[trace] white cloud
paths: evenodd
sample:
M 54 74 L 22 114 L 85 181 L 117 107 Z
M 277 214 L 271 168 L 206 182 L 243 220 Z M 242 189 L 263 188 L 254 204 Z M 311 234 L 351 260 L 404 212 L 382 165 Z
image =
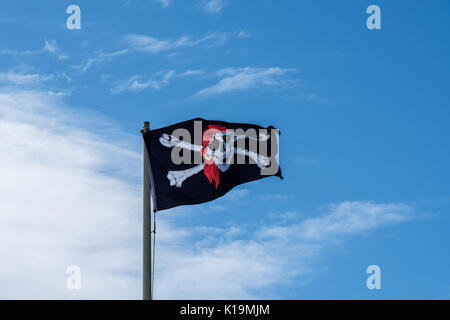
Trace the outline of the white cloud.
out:
M 83 298 L 90 299 L 113 298 L 141 298 L 141 188 L 140 184 L 141 162 L 138 135 L 130 137 L 120 131 L 118 127 L 102 118 L 83 111 L 66 108 L 64 99 L 38 91 L 0 90 L 0 175 L 2 179 L 0 186 L 0 255 L 4 263 L 0 264 L 0 298 Z M 155 293 L 157 298 L 235 298 L 275 298 L 267 288 L 287 284 L 312 272 L 327 249 L 333 249 L 355 236 L 363 235 L 379 228 L 404 222 L 413 217 L 413 208 L 405 204 L 382 204 L 367 202 L 345 202 L 326 207 L 321 215 L 312 214 L 313 218 L 302 218 L 291 214 L 290 218 L 272 222 L 270 227 L 256 221 L 253 225 L 226 228 L 198 226 L 183 228 L 173 224 L 171 210 L 158 217 L 157 262 Z M 81 291 L 66 290 L 66 267 L 73 264 L 81 266 Z M 242 196 L 249 192 L 243 191 L 228 196 Z
M 23 51 L 4 49 L 0 50 L 0 54 L 15 56 L 29 56 L 47 53 L 54 56 L 58 57 L 59 60 L 64 60 L 69 58 L 70 57 L 66 54 L 62 53 L 58 45 L 57 44 L 56 40 L 46 40 L 42 49 L 38 50 L 23 50 Z
M 201 38 L 197 39 L 193 39 L 188 36 L 183 36 L 177 39 L 158 39 L 150 36 L 135 34 L 130 34 L 124 37 L 123 42 L 133 50 L 150 53 L 158 53 L 167 51 L 171 51 L 183 48 L 187 48 L 196 46 L 200 44 L 206 43 L 212 45 L 216 45 L 223 44 L 226 40 L 226 33 L 218 33 L 209 33 L 205 36 Z
M 15 72 L 11 70 L 7 72 L 0 72 L 0 84 L 7 85 L 37 85 L 49 80 L 53 79 L 53 75 L 42 75 L 35 73 L 27 73 Z
M 45 47 L 41 50 L 51 53 L 53 53 L 59 50 L 59 48 L 56 42 L 56 40 L 46 40 L 44 46 Z
M 293 224 L 288 226 L 280 226 L 265 228 L 260 231 L 260 237 L 267 238 L 290 239 L 294 237 L 302 240 L 325 241 L 332 239 L 339 239 L 349 235 L 360 234 L 386 225 L 404 222 L 412 217 L 412 210 L 411 206 L 404 204 L 378 204 L 370 202 L 344 202 L 342 203 L 330 205 L 328 209 L 329 213 L 316 218 L 312 218 L 306 219 L 297 224 Z
M 206 44 L 210 46 L 223 45 L 227 39 L 227 34 L 215 32 L 216 33 L 209 33 L 203 37 L 198 39 L 193 39 L 188 36 L 183 36 L 177 39 L 158 39 L 150 36 L 137 34 L 128 34 L 122 38 L 122 42 L 127 48 L 110 52 L 98 51 L 91 57 L 87 59 L 80 65 L 75 66 L 75 68 L 83 72 L 88 71 L 92 66 L 108 63 L 121 56 L 136 52 L 141 52 L 155 54 L 165 52 L 172 53 L 176 50 L 193 47 L 202 44 Z
M 24 51 L 12 50 L 3 48 L 3 49 L 0 50 L 0 53 L 4 55 L 19 56 L 27 56 L 37 54 L 42 52 L 42 50 L 22 50 Z
M 285 69 L 277 67 L 265 68 L 253 68 L 248 67 L 244 68 L 228 68 L 220 70 L 216 74 L 223 78 L 216 84 L 207 88 L 203 89 L 196 93 L 193 97 L 205 97 L 237 91 L 241 91 L 246 90 L 264 87 L 277 87 L 284 86 L 290 82 L 285 79 L 286 74 L 295 71 L 294 69 Z
M 127 137 L 101 119 L 82 112 L 74 113 L 64 108 L 64 102 L 56 96 L 34 91 L 16 91 L 0 89 L 0 173 L 2 180 L 0 187 L 0 255 L 4 263 L 0 264 L 0 298 L 138 298 L 140 284 L 139 241 L 140 193 L 136 185 L 140 160 L 139 154 L 122 146 Z M 66 290 L 66 267 L 73 264 L 80 265 L 82 274 L 82 291 L 76 292 Z
M 168 85 L 175 78 L 182 79 L 180 78 L 193 77 L 200 76 L 204 74 L 204 70 L 195 69 L 176 74 L 178 73 L 172 70 L 168 71 L 163 71 L 157 72 L 150 76 L 138 75 L 134 75 L 124 81 L 117 81 L 113 82 L 114 86 L 109 91 L 114 94 L 120 93 L 126 91 L 134 92 L 138 92 L 149 88 L 155 90 L 159 90 Z M 110 81 L 111 76 L 106 75 L 102 75 L 102 81 Z
M 57 57 L 58 57 L 59 60 L 65 60 L 70 58 L 68 54 L 63 53 L 62 51 L 57 44 L 56 40 L 46 40 L 44 44 L 44 46 L 41 51 L 44 52 L 46 52 Z
M 239 31 L 241 32 L 237 33 L 237 37 L 241 39 L 244 39 L 251 38 L 251 34 L 245 31 Z
M 136 75 L 129 78 L 128 80 L 116 82 L 114 87 L 110 91 L 114 94 L 119 93 L 125 91 L 132 91 L 137 92 L 149 88 L 156 90 L 158 90 L 167 85 L 168 85 L 175 73 L 174 71 L 169 71 L 162 73 L 160 72 L 154 75 L 153 78 L 148 79 L 141 75 Z M 159 79 L 154 77 L 159 77 Z
M 155 1 L 159 3 L 160 3 L 160 5 L 164 8 L 166 8 L 172 4 L 172 0 L 153 0 Z
M 220 14 L 225 6 L 226 6 L 226 2 L 223 0 L 205 0 L 200 4 L 201 8 L 205 13 L 215 15 Z
M 89 70 L 93 66 L 111 62 L 113 60 L 118 57 L 126 54 L 129 53 L 129 50 L 125 49 L 121 50 L 119 50 L 111 52 L 98 52 L 95 56 L 90 58 L 86 60 L 83 64 L 76 66 L 76 69 L 78 69 L 83 72 L 85 72 Z
M 380 204 L 368 202 L 344 202 L 339 204 L 329 206 L 326 213 L 318 217 L 303 219 L 291 214 L 289 219 L 283 219 L 286 224 L 248 229 L 232 227 L 227 229 L 196 229 L 187 232 L 185 228 L 183 235 L 177 239 L 158 239 L 156 297 L 162 299 L 232 299 L 278 299 L 266 288 L 287 285 L 293 281 L 303 279 L 316 270 L 325 253 L 337 248 L 347 240 L 354 236 L 360 236 L 384 226 L 394 225 L 413 218 L 413 209 L 407 204 Z M 183 231 L 163 220 L 158 226 L 159 234 L 167 234 L 176 230 Z
M 177 74 L 177 77 L 183 78 L 185 77 L 200 76 L 205 74 L 206 73 L 202 70 L 196 69 L 192 70 L 188 70 L 180 74 Z

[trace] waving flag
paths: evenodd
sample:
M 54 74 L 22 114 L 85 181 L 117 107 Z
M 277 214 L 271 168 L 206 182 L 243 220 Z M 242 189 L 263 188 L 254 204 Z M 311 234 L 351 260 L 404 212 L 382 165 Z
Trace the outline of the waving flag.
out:
M 264 128 L 260 126 L 249 124 L 230 123 L 221 121 L 211 121 L 198 118 L 159 129 L 143 132 L 143 137 L 150 161 L 149 161 L 154 209 L 158 211 L 167 209 L 182 205 L 199 204 L 219 198 L 238 185 L 270 176 L 282 177 L 278 162 L 278 147 L 279 131 L 273 127 Z

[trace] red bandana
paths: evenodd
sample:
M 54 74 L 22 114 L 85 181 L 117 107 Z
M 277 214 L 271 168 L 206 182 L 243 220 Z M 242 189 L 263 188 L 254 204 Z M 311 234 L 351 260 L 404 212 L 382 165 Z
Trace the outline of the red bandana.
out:
M 218 132 L 226 132 L 227 128 L 219 125 L 208 125 L 205 129 L 203 133 L 203 148 L 201 153 L 205 160 L 204 173 L 208 180 L 210 184 L 214 181 L 215 183 L 215 188 L 217 189 L 219 185 L 220 181 L 220 171 L 215 162 L 213 158 L 209 157 L 206 152 L 212 137 Z

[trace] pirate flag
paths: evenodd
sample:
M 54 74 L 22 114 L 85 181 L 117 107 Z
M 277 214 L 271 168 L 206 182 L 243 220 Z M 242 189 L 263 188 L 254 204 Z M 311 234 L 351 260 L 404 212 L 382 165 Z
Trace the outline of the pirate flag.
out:
M 278 149 L 279 131 L 273 127 L 265 128 L 257 125 L 211 121 L 198 118 L 159 129 L 143 132 L 143 138 L 148 154 L 150 166 L 150 177 L 154 210 L 159 211 L 182 205 L 200 204 L 219 198 L 238 185 L 271 176 L 282 177 L 278 162 Z

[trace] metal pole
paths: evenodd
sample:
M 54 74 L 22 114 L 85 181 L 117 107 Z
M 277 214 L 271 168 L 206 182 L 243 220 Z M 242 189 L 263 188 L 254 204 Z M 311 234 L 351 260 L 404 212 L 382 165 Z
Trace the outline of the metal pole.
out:
M 151 280 L 152 271 L 151 238 L 151 191 L 149 171 L 149 162 L 147 149 L 144 141 L 143 148 L 143 300 L 152 300 L 152 291 Z M 150 126 L 149 122 L 144 122 L 142 132 L 144 134 L 150 131 Z

